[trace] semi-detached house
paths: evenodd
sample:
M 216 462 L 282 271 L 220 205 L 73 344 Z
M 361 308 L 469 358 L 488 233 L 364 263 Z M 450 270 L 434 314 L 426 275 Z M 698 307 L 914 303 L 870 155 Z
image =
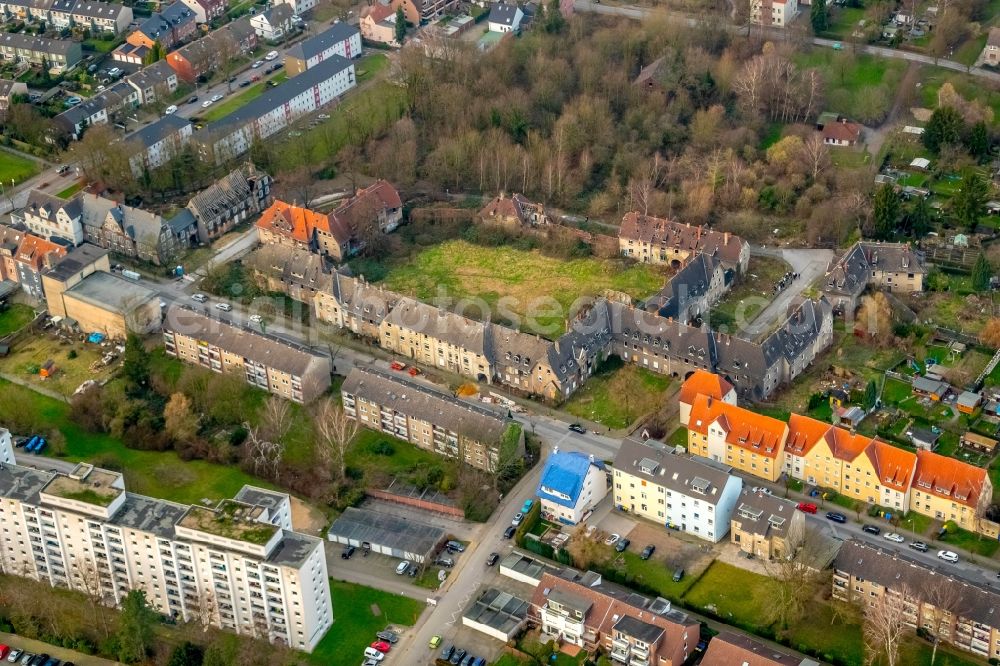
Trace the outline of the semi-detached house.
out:
M 47 64 L 51 71 L 61 72 L 77 64 L 83 57 L 80 43 L 69 40 L 56 40 L 19 33 L 3 33 L 0 37 L 0 58 L 13 62 L 25 62 L 35 65 Z

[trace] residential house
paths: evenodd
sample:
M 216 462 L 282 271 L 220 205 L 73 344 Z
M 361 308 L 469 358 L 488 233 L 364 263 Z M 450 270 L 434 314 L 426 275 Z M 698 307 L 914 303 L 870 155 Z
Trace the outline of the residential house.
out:
M 857 123 L 851 122 L 842 117 L 838 117 L 836 120 L 824 123 L 820 129 L 824 145 L 844 147 L 856 146 L 862 138 L 863 126 Z
M 456 458 L 473 467 L 491 472 L 524 455 L 524 435 L 522 427 L 502 412 L 481 404 L 463 400 L 429 385 L 374 368 L 353 368 L 344 382 L 341 391 L 345 413 L 365 427 L 392 435 L 424 449 L 451 458 Z
M 729 473 L 731 466 L 701 460 L 678 453 L 661 442 L 650 440 L 644 442 L 628 436 L 622 442 L 613 465 L 613 495 L 615 507 L 673 529 L 679 530 L 714 543 L 719 541 L 729 532 L 731 515 L 740 497 L 742 482 L 740 478 Z
M 707 395 L 697 395 L 691 407 L 688 426 L 688 451 L 692 454 L 734 467 L 742 472 L 775 482 L 784 470 L 785 460 L 785 446 L 789 433 L 788 425 L 776 419 L 762 415 Z
M 557 446 L 547 458 L 535 493 L 540 501 L 542 518 L 568 525 L 579 524 L 604 499 L 608 490 L 608 473 L 603 462 L 590 455 L 574 451 L 560 451 Z
M 175 71 L 180 79 L 191 84 L 196 83 L 200 77 L 210 75 L 222 61 L 247 55 L 257 47 L 257 35 L 250 23 L 249 17 L 244 16 L 187 44 L 173 52 L 167 54 L 166 61 Z
M 698 254 L 684 265 L 669 280 L 661 291 L 646 301 L 645 309 L 657 312 L 660 316 L 686 323 L 690 323 L 700 319 L 724 294 L 727 288 L 727 282 L 721 262 L 706 254 Z
M 985 66 L 997 67 L 1000 63 L 1000 28 L 994 27 L 989 30 L 987 41 L 981 54 L 980 59 Z
M 754 492 L 748 489 L 743 489 L 732 515 L 730 527 L 731 542 L 743 552 L 763 560 L 784 559 L 792 556 L 803 539 L 805 530 L 805 521 L 803 513 L 797 510 L 795 503 L 763 492 Z
M 582 574 L 566 571 L 557 575 L 547 572 L 542 575 L 532 595 L 528 621 L 539 627 L 542 636 L 578 646 L 590 652 L 600 649 L 617 662 L 629 664 L 646 663 L 661 666 L 681 666 L 692 653 L 699 640 L 699 623 L 682 612 L 672 609 L 670 602 L 660 598 L 651 600 L 630 590 L 604 581 L 600 575 L 588 571 Z
M 67 251 L 65 247 L 52 242 L 44 238 L 28 233 L 23 236 L 14 259 L 17 269 L 17 279 L 26 295 L 41 302 L 45 297 L 41 274 L 66 255 Z
M 126 42 L 129 46 L 142 48 L 146 50 L 141 54 L 135 54 L 143 56 L 157 41 L 165 51 L 169 51 L 195 34 L 197 26 L 197 18 L 195 13 L 182 2 L 178 1 L 160 8 L 139 24 L 138 28 L 128 35 Z
M 56 1 L 49 12 L 54 25 L 61 28 L 72 26 L 90 30 L 92 34 L 110 33 L 116 35 L 123 34 L 133 20 L 133 13 L 132 8 L 121 4 L 104 2 L 97 0 L 69 0 L 62 5 L 62 10 L 58 19 L 56 8 L 60 0 Z M 70 9 L 66 10 L 68 4 Z
M 75 66 L 83 57 L 81 43 L 70 40 L 58 40 L 18 33 L 2 33 L 0 37 L 0 59 L 16 62 L 26 62 L 32 65 L 44 65 L 48 67 L 50 72 L 59 73 Z
M 6 112 L 10 107 L 15 96 L 21 96 L 27 99 L 28 93 L 27 84 L 23 82 L 0 78 L 0 112 Z
M 519 6 L 514 2 L 507 2 L 502 0 L 492 4 L 488 18 L 488 29 L 490 32 L 505 33 L 519 33 L 521 23 L 524 17 L 523 13 Z
M 164 101 L 175 92 L 178 86 L 178 78 L 176 73 L 163 59 L 143 68 L 123 79 L 135 89 L 138 95 L 138 104 L 143 105 L 151 104 L 159 100 Z
M 240 325 L 212 318 L 188 308 L 172 305 L 167 308 L 163 323 L 163 337 L 167 354 L 218 373 L 226 372 L 241 375 L 247 383 L 297 403 L 307 403 L 323 394 L 331 384 L 332 361 L 328 356 L 320 355 L 306 348 Z
M 112 200 L 83 192 L 80 196 L 85 240 L 120 255 L 137 258 L 158 265 L 164 265 L 190 246 L 191 229 L 187 229 L 187 234 L 181 233 L 180 238 L 169 222 L 159 215 Z
M 276 42 L 281 40 L 291 33 L 293 28 L 292 19 L 292 10 L 289 5 L 279 3 L 251 17 L 250 22 L 259 39 L 269 42 Z
M 621 254 L 645 263 L 667 263 L 678 269 L 697 254 L 706 254 L 718 260 L 725 269 L 742 273 L 746 271 L 749 260 L 749 244 L 730 232 L 719 232 L 707 228 L 649 216 L 636 212 L 629 212 L 623 218 L 619 233 L 619 243 Z
M 708 396 L 715 400 L 721 401 L 733 405 L 737 405 L 737 399 L 735 387 L 719 374 L 702 370 L 695 370 L 689 374 L 682 384 L 679 393 L 679 420 L 682 425 L 688 426 L 691 409 L 697 396 L 702 395 Z
M 516 229 L 546 225 L 550 223 L 543 204 L 532 202 L 520 194 L 516 193 L 509 197 L 501 193 L 479 211 L 479 216 L 482 221 Z
M 398 7 L 402 7 L 405 18 L 408 23 L 417 26 L 430 21 L 444 13 L 455 8 L 458 4 L 456 0 L 392 0 L 391 6 L 394 12 Z
M 968 431 L 961 436 L 960 445 L 964 448 L 988 455 L 992 455 L 996 449 L 997 445 L 997 440 L 971 431 Z
M 10 18 L 22 20 L 29 20 L 48 21 L 50 9 L 54 0 L 8 0 L 0 5 L 0 18 Z
M 300 118 L 334 103 L 344 94 L 356 85 L 354 63 L 338 56 L 331 56 L 321 64 L 271 89 L 234 112 L 196 132 L 194 137 L 204 160 L 220 164 L 246 153 L 255 141 L 263 140 L 283 130 Z
M 745 634 L 738 634 L 727 631 L 723 631 L 712 637 L 701 661 L 701 666 L 819 666 L 819 662 L 810 659 L 791 655 L 774 647 L 770 644 L 759 641 Z
M 129 333 L 145 335 L 158 329 L 160 325 L 159 293 L 139 283 L 106 271 L 95 271 L 61 292 L 62 304 L 56 306 L 57 311 L 65 312 L 65 319 L 73 321 L 81 332 L 102 332 L 110 339 L 124 340 Z M 46 293 L 47 302 L 55 302 L 56 298 L 50 299 Z
M 392 7 L 378 2 L 363 9 L 359 25 L 362 38 L 367 41 L 395 46 L 400 46 L 396 40 L 396 11 Z
M 642 68 L 633 83 L 635 85 L 646 91 L 659 91 L 661 92 L 665 90 L 664 75 L 669 69 L 665 67 L 666 59 L 664 56 L 660 56 Z
M 276 4 L 286 4 L 291 8 L 294 16 L 300 16 L 317 5 L 317 0 L 277 0 Z
M 123 111 L 128 111 L 138 106 L 138 93 L 131 86 L 124 82 L 118 82 L 111 87 L 76 105 L 57 115 L 54 119 L 54 124 L 64 135 L 73 140 L 79 140 L 87 129 L 92 126 L 108 123 L 120 117 Z
M 49 314 L 65 318 L 67 314 L 63 295 L 65 291 L 73 287 L 92 274 L 99 271 L 110 272 L 111 268 L 109 257 L 109 251 L 89 243 L 84 243 L 70 251 L 42 274 L 42 285 Z
M 379 341 L 381 337 L 381 325 L 394 307 L 403 297 L 399 294 L 384 289 L 381 285 L 375 286 L 368 284 L 362 276 L 356 278 L 343 275 L 339 272 L 334 272 L 330 292 L 318 291 L 315 305 L 318 320 L 330 323 L 370 340 Z
M 369 186 L 355 191 L 355 194 L 338 205 L 333 213 L 354 231 L 359 249 L 363 249 L 367 238 L 377 234 L 391 233 L 401 224 L 403 207 L 399 193 L 393 185 L 385 180 L 379 179 Z
M 320 294 L 329 294 L 332 290 L 334 276 L 327 269 L 325 259 L 311 252 L 282 245 L 265 245 L 243 259 L 243 263 L 253 274 L 259 286 L 266 291 L 284 293 L 294 300 L 305 304 L 312 309 L 314 317 L 319 320 L 319 314 L 316 308 Z
M 17 251 L 26 233 L 20 229 L 5 225 L 0 225 L 0 282 L 7 281 L 17 283 L 19 279 L 18 269 L 16 261 Z
M 914 447 L 918 449 L 932 450 L 936 449 L 941 436 L 940 432 L 935 432 L 930 428 L 911 427 L 906 430 L 905 434 L 910 440 Z
M 950 392 L 951 388 L 949 384 L 945 381 L 918 376 L 913 378 L 912 385 L 912 392 L 916 395 L 925 397 L 929 397 L 934 402 L 940 401 Z
M 84 232 L 82 227 L 80 202 L 78 198 L 64 199 L 33 189 L 29 193 L 25 207 L 11 215 L 13 220 L 26 226 L 31 233 L 47 240 L 60 239 L 63 243 L 72 246 L 78 245 L 84 241 Z
M 986 469 L 926 450 L 918 450 L 916 454 L 917 462 L 910 495 L 909 509 L 941 521 L 952 521 L 964 529 L 989 535 L 996 539 L 997 524 L 983 518 L 984 511 L 992 500 L 993 490 L 992 482 Z
M 294 77 L 335 56 L 349 60 L 361 56 L 361 35 L 358 28 L 345 22 L 338 21 L 325 31 L 295 44 L 286 51 L 284 59 L 285 70 L 289 77 Z
M 914 251 L 908 244 L 859 241 L 832 264 L 826 275 L 823 293 L 835 307 L 845 312 L 853 313 L 857 306 L 861 293 L 868 287 L 901 293 L 923 291 L 923 278 L 927 272 L 921 255 Z
M 907 628 L 914 630 L 921 629 L 940 640 L 985 659 L 1000 658 L 1000 591 L 991 584 L 965 578 L 956 568 L 928 564 L 894 548 L 883 547 L 856 539 L 851 539 L 844 543 L 833 564 L 832 592 L 835 599 L 870 607 L 881 595 L 893 595 L 903 606 L 903 621 Z
M 957 397 L 956 404 L 959 412 L 966 414 L 974 414 L 978 409 L 982 401 L 982 396 L 979 392 L 964 391 Z
M 175 114 L 168 114 L 128 136 L 127 143 L 132 153 L 128 160 L 133 174 L 137 179 L 145 172 L 158 168 L 180 153 L 192 137 L 193 125 L 189 120 Z
M 357 250 L 353 245 L 353 230 L 335 215 L 328 215 L 290 204 L 276 199 L 269 208 L 262 213 L 255 224 L 261 245 L 283 245 L 319 254 L 338 262 L 343 262 Z
M 243 166 L 234 170 L 193 197 L 187 205 L 197 224 L 199 242 L 208 243 L 225 234 L 238 224 L 263 211 L 270 204 L 270 177 L 256 168 L 252 163 L 248 162 Z
M 225 12 L 227 4 L 225 0 L 180 0 L 195 14 L 197 23 L 201 24 L 210 22 L 215 19 L 221 17 Z
M 794 0 L 751 0 L 750 11 L 750 19 L 752 23 L 765 26 L 782 28 L 787 26 L 795 17 L 798 13 L 798 3 Z

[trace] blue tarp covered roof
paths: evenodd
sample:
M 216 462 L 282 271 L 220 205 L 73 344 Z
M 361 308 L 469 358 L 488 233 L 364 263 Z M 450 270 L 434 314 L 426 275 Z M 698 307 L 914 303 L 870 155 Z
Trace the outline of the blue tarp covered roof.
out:
M 591 461 L 588 455 L 578 452 L 555 452 L 548 457 L 536 492 L 539 498 L 570 508 L 575 507 L 585 479 L 591 464 L 604 468 L 603 461 Z M 568 500 L 561 496 L 544 491 L 543 487 L 569 497 Z

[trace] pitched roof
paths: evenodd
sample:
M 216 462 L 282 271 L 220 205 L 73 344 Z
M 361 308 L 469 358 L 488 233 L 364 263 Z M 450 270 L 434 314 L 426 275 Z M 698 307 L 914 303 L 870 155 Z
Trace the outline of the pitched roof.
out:
M 868 283 L 872 271 L 926 273 L 922 257 L 907 244 L 899 243 L 885 243 L 858 241 L 838 259 L 833 262 L 826 275 L 826 291 L 851 295 L 859 295 Z
M 43 211 L 50 217 L 55 215 L 58 211 L 63 210 L 68 217 L 73 218 L 78 218 L 81 214 L 81 205 L 79 196 L 75 196 L 70 199 L 66 200 L 60 198 L 38 190 L 32 189 L 29 193 L 24 210 L 29 211 L 34 214 L 38 214 Z
M 913 486 L 918 490 L 974 508 L 978 506 L 980 495 L 989 483 L 986 470 L 955 459 L 925 450 L 917 450 L 916 455 L 917 460 Z
M 161 60 L 146 66 L 124 79 L 133 84 L 144 92 L 146 89 L 169 85 L 169 81 L 176 78 L 176 73 L 169 65 L 166 60 Z
M 79 44 L 70 40 L 57 40 L 18 33 L 2 33 L 0 37 L 0 46 L 4 46 L 37 51 L 45 53 L 67 56 L 73 48 L 80 49 Z
M 175 114 L 168 114 L 128 136 L 128 142 L 145 150 L 172 136 L 180 136 L 184 129 L 193 126 L 190 121 Z
M 345 22 L 338 21 L 325 31 L 296 44 L 287 50 L 286 56 L 303 60 L 307 60 L 322 53 L 336 44 L 348 40 L 355 35 L 360 35 L 358 28 Z
M 676 453 L 673 448 L 668 448 L 661 442 L 653 440 L 641 441 L 632 437 L 626 437 L 622 441 L 614 462 L 614 468 L 649 481 L 655 484 L 690 497 L 695 497 L 711 505 L 717 505 L 722 498 L 722 492 L 733 476 L 729 474 L 730 466 L 716 464 Z
M 285 23 L 290 20 L 293 14 L 291 6 L 285 3 L 277 3 L 259 15 L 264 17 L 272 27 L 276 24 Z
M 250 180 L 263 174 L 251 162 L 247 163 L 231 172 L 194 196 L 188 203 L 188 207 L 196 216 L 211 217 L 234 206 L 250 197 L 253 191 Z
M 875 439 L 865 450 L 865 454 L 869 457 L 882 485 L 901 492 L 909 490 L 916 466 L 917 458 L 914 453 Z
M 509 197 L 501 193 L 480 210 L 479 215 L 484 218 L 505 217 L 512 217 L 518 219 L 521 224 L 526 224 L 528 220 L 527 216 L 525 212 L 525 207 L 533 204 L 520 194 L 516 193 Z
M 788 423 L 789 432 L 786 444 L 786 453 L 802 457 L 806 456 L 818 442 L 822 440 L 832 425 L 807 416 L 794 413 L 789 416 Z
M 586 478 L 592 465 L 604 469 L 603 462 L 592 460 L 592 456 L 576 451 L 557 451 L 550 454 L 547 459 L 536 492 L 539 498 L 546 500 L 565 507 L 572 508 L 576 506 Z
M 725 431 L 727 443 L 769 458 L 776 458 L 782 449 L 788 428 L 785 423 L 776 419 L 756 413 L 744 408 L 717 400 L 708 395 L 698 395 L 693 402 L 689 419 L 688 428 L 705 436 L 711 423 L 716 423 Z
M 692 405 L 697 395 L 706 395 L 721 401 L 725 395 L 734 390 L 733 386 L 724 378 L 718 374 L 699 369 L 693 372 L 683 383 L 680 390 L 679 401 L 686 404 Z
M 491 347 L 486 331 L 486 324 L 479 322 L 408 297 L 401 297 L 385 320 L 401 328 L 414 331 L 446 342 L 475 354 L 491 358 Z
M 332 235 L 341 246 L 347 243 L 351 240 L 351 230 L 338 220 L 327 215 L 275 199 L 271 206 L 262 213 L 256 224 L 257 228 L 288 237 L 300 243 L 307 244 L 312 242 L 316 233 Z
M 380 324 L 388 315 L 397 302 L 404 298 L 402 295 L 385 289 L 381 286 L 372 286 L 363 279 L 349 276 L 338 271 L 333 274 L 331 293 L 346 313 L 362 319 L 373 321 L 376 325 Z
M 349 198 L 338 205 L 331 215 L 331 219 L 336 219 L 335 223 L 346 229 L 357 229 L 369 221 L 371 217 L 381 211 L 398 209 L 402 208 L 402 203 L 399 193 L 393 185 L 387 181 L 380 179 L 368 187 L 358 190 L 353 197 Z
M 488 19 L 488 23 L 498 23 L 509 27 L 513 27 L 517 14 L 521 10 L 515 3 L 497 2 L 492 4 Z
M 711 639 L 704 656 L 701 661 L 702 666 L 806 666 L 811 663 L 818 666 L 818 662 L 790 655 L 746 635 L 723 631 Z
M 144 21 L 140 24 L 137 30 L 149 39 L 154 41 L 159 39 L 162 43 L 161 36 L 169 33 L 181 25 L 196 21 L 196 14 L 182 2 L 179 1 L 162 8 L 159 12 L 154 12 Z
M 101 2 L 97 0 L 81 0 L 77 2 L 76 1 L 71 14 L 84 16 L 95 19 L 116 19 L 127 9 L 123 5 L 116 3 L 111 3 Z
M 368 12 L 364 15 L 367 16 L 373 21 L 377 23 L 382 21 L 395 14 L 395 10 L 389 5 L 382 4 L 381 2 L 375 2 L 374 4 L 367 7 Z
M 85 227 L 101 228 L 110 216 L 119 226 L 122 233 L 136 241 L 156 244 L 165 225 L 163 218 L 158 215 L 139 208 L 132 207 L 104 197 L 100 197 L 84 192 L 81 199 L 82 211 L 82 222 Z
M 53 262 L 57 259 L 65 256 L 67 252 L 65 248 L 57 244 L 29 233 L 22 239 L 15 256 L 15 261 L 32 266 L 35 270 L 39 270 L 45 265 L 47 260 Z
M 777 536 L 786 537 L 789 528 L 796 515 L 796 503 L 761 492 L 754 492 L 743 488 L 731 518 L 740 521 L 742 531 L 766 537 Z
M 856 123 L 845 121 L 834 121 L 825 123 L 822 130 L 822 134 L 825 139 L 831 139 L 841 141 L 856 142 L 860 137 L 862 126 Z
M 287 285 L 312 290 L 328 292 L 332 289 L 334 276 L 327 270 L 323 257 L 310 251 L 278 244 L 270 244 L 263 246 L 249 255 L 243 262 L 250 268 L 272 278 L 276 278 Z
M 620 237 L 668 247 L 707 254 L 729 264 L 738 264 L 745 243 L 739 236 L 726 232 L 721 232 L 699 225 L 694 226 L 670 220 L 643 215 L 637 212 L 629 212 L 623 218 L 619 233 Z

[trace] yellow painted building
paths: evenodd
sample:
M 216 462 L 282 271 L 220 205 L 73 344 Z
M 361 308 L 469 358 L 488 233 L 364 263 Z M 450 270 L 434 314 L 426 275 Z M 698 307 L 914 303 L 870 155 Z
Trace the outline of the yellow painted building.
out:
M 788 435 L 788 426 L 783 422 L 705 395 L 697 395 L 691 407 L 688 425 L 688 450 L 691 454 L 700 456 L 729 465 L 741 471 L 773 482 L 777 480 L 784 468 L 785 443 Z
M 979 531 L 992 536 L 996 536 L 997 524 L 980 517 L 992 500 L 993 488 L 987 470 L 927 450 L 920 450 L 916 453 L 917 467 L 911 490 L 910 509 L 941 521 L 953 521 L 961 528 L 972 531 Z

